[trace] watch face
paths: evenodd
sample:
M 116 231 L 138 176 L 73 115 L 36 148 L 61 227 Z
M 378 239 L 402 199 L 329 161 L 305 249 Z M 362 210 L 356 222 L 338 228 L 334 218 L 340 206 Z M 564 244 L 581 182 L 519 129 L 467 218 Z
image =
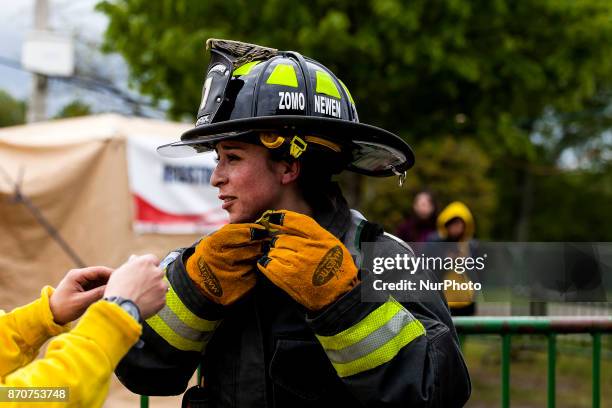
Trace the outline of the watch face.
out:
M 111 297 L 106 300 L 117 304 L 129 314 L 138 322 L 140 323 L 142 322 L 139 310 L 137 306 L 133 301 L 119 297 Z
M 138 307 L 132 302 L 130 301 L 124 301 L 121 305 L 121 307 L 129 313 L 137 322 L 141 323 L 141 318 Z
M 120 306 L 133 316 L 137 316 L 139 315 L 138 310 L 135 305 L 131 302 L 128 301 L 124 301 L 124 302 L 120 304 Z

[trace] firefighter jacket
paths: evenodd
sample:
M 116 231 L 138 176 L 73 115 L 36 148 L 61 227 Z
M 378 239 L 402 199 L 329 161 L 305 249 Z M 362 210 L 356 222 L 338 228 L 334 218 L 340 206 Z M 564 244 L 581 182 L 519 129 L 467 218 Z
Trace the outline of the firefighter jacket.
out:
M 309 315 L 303 307 L 260 274 L 253 290 L 238 303 L 226 308 L 213 304 L 200 295 L 186 273 L 184 263 L 194 251 L 193 247 L 173 252 L 165 260 L 170 287 L 165 308 L 144 323 L 142 348 L 132 348 L 116 369 L 119 379 L 133 392 L 149 395 L 175 395 L 183 392 L 200 362 L 212 407 L 445 407 L 462 407 L 470 396 L 470 382 L 447 306 L 440 292 L 429 303 L 411 302 L 401 304 L 391 297 L 380 303 L 362 303 L 359 285 L 317 315 Z M 356 259 L 359 255 L 358 243 L 364 241 L 363 232 L 370 231 L 369 241 L 390 243 L 394 254 L 411 252 L 404 244 L 374 228 L 356 212 L 350 209 L 340 194 L 329 209 L 315 214 L 317 222 L 341 240 Z
M 112 372 L 123 355 L 136 343 L 141 332 L 141 327 L 131 316 L 117 305 L 103 301 L 91 305 L 76 326 L 70 332 L 68 326 L 59 326 L 54 323 L 49 304 L 49 298 L 53 291 L 52 287 L 44 287 L 38 300 L 5 314 L 0 310 L 0 387 L 68 387 L 68 402 L 44 402 L 44 407 L 101 407 L 107 395 Z M 39 349 L 49 338 L 59 335 L 49 343 L 44 358 L 32 361 L 38 355 Z M 11 402 L 10 407 L 29 407 L 37 405 L 30 402 Z

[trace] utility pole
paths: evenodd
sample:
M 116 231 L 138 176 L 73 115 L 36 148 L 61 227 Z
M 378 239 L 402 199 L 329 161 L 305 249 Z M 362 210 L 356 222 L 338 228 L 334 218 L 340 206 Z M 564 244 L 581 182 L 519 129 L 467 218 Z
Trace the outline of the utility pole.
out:
M 35 73 L 33 75 L 32 90 L 30 102 L 28 106 L 27 119 L 28 123 L 46 120 L 46 102 L 48 83 L 47 77 L 44 75 Z M 46 31 L 48 27 L 48 0 L 35 0 L 34 13 L 34 30 L 39 31 Z

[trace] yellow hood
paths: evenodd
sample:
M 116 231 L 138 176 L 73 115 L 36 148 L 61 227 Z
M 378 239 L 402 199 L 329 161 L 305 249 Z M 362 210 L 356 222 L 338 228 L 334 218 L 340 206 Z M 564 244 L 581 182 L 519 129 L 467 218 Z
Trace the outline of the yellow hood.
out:
M 443 238 L 447 238 L 447 231 L 444 225 L 453 218 L 459 218 L 463 220 L 465 224 L 465 231 L 460 241 L 465 241 L 471 239 L 474 234 L 474 220 L 472 214 L 468 208 L 463 202 L 455 201 L 448 205 L 439 215 L 437 219 L 437 227 L 439 235 Z

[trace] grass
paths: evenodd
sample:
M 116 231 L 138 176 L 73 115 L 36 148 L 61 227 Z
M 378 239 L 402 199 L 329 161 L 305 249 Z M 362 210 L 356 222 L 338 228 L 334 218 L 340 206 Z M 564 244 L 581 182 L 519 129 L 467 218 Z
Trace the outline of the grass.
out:
M 510 376 L 511 404 L 512 408 L 521 407 L 526 408 L 547 406 L 547 345 L 545 336 L 512 336 L 512 346 Z M 590 337 L 586 335 L 566 335 L 557 337 L 556 390 L 556 406 L 565 408 L 592 407 L 592 390 L 591 386 L 592 371 Z M 473 336 L 466 337 L 463 350 L 472 381 L 472 397 L 466 406 L 471 408 L 492 407 L 499 407 L 501 398 L 501 340 L 499 336 Z M 601 384 L 600 407 L 612 407 L 612 336 L 602 336 Z

